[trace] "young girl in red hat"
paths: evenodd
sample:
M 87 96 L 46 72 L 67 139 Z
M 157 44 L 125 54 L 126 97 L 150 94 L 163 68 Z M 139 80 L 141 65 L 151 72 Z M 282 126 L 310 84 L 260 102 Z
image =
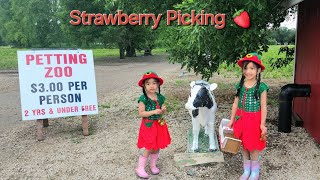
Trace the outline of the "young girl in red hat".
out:
M 240 82 L 236 86 L 236 93 L 234 102 L 232 107 L 231 120 L 227 127 L 234 129 L 234 136 L 242 140 L 244 161 L 243 162 L 244 171 L 240 179 L 244 180 L 248 179 L 253 180 L 259 179 L 260 164 L 258 160 L 259 154 L 266 146 L 266 137 L 267 129 L 265 123 L 266 123 L 267 109 L 267 92 L 269 89 L 267 85 L 261 81 L 261 73 L 265 68 L 258 53 L 250 53 L 236 63 L 242 68 L 242 76 Z
M 142 178 L 147 178 L 150 176 L 146 173 L 145 168 L 150 155 L 150 167 L 152 174 L 159 174 L 160 172 L 156 165 L 158 158 L 159 149 L 163 149 L 167 147 L 171 142 L 170 136 L 166 122 L 162 119 L 161 115 L 166 112 L 166 107 L 164 104 L 165 98 L 160 92 L 160 87 L 163 83 L 163 79 L 159 77 L 156 73 L 152 71 L 147 71 L 138 82 L 138 86 L 142 87 L 143 95 L 141 95 L 138 101 L 139 105 L 139 114 L 142 118 L 139 132 L 137 145 L 139 149 L 144 148 L 145 149 L 142 155 L 140 155 L 138 162 L 138 167 L 134 170 L 138 176 Z

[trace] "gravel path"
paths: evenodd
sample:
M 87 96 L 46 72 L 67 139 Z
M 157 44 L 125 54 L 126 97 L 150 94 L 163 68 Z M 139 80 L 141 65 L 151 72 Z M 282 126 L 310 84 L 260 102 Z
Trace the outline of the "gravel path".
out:
M 178 65 L 167 64 L 165 56 L 153 56 L 151 57 L 140 57 L 123 61 L 108 59 L 101 59 L 96 62 L 96 74 L 97 90 L 99 101 L 99 115 L 90 116 L 90 136 L 85 137 L 81 135 L 81 122 L 78 117 L 64 118 L 49 120 L 50 127 L 45 128 L 46 138 L 43 142 L 36 141 L 36 125 L 34 121 L 21 121 L 18 81 L 18 73 L 0 73 L 1 108 L 0 113 L 0 179 L 138 179 L 133 170 L 136 165 L 139 151 L 136 147 L 136 142 L 140 120 L 137 114 L 137 99 L 141 93 L 141 89 L 136 84 L 142 73 L 150 69 L 154 70 L 164 78 L 165 82 L 161 90 L 172 103 L 167 105 L 172 109 L 167 115 L 169 127 L 172 138 L 172 144 L 160 154 L 159 166 L 162 171 L 159 175 L 150 177 L 150 179 L 237 179 L 241 174 L 241 154 L 233 155 L 225 154 L 225 162 L 192 167 L 180 168 L 175 165 L 173 158 L 174 154 L 185 152 L 187 142 L 186 135 L 191 126 L 191 119 L 183 107 L 189 92 L 189 82 L 200 78 L 189 72 L 184 77 L 178 78 L 181 71 Z M 293 132 L 288 134 L 277 132 L 277 106 L 272 102 L 268 107 L 268 145 L 262 156 L 262 179 L 282 179 L 303 180 L 307 179 L 316 180 L 320 179 L 320 148 L 306 132 L 304 128 L 292 127 Z M 224 77 L 216 74 L 210 81 L 219 83 L 215 94 L 219 108 L 216 115 L 217 120 L 229 117 L 232 100 L 233 84 L 239 79 L 232 77 Z M 291 82 L 288 80 L 264 80 L 270 87 L 269 96 L 277 96 L 281 85 Z M 220 123 L 216 121 L 216 127 Z

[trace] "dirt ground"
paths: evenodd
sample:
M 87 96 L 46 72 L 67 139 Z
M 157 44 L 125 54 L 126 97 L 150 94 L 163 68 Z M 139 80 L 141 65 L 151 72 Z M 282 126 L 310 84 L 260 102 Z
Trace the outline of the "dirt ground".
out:
M 50 127 L 45 128 L 46 139 L 40 142 L 36 140 L 36 121 L 21 121 L 19 85 L 18 75 L 16 71 L 6 71 L 0 73 L 0 92 L 1 96 L 0 123 L 0 179 L 138 179 L 134 172 L 139 153 L 136 144 L 140 119 L 137 114 L 137 99 L 142 92 L 137 83 L 143 72 L 153 69 L 164 78 L 165 82 L 160 91 L 173 103 L 166 105 L 172 110 L 166 115 L 173 143 L 166 149 L 161 151 L 158 165 L 161 170 L 159 175 L 151 176 L 152 179 L 238 179 L 242 172 L 242 157 L 240 153 L 236 155 L 224 154 L 225 163 L 214 163 L 192 167 L 181 168 L 175 165 L 173 158 L 176 153 L 186 152 L 187 140 L 187 132 L 191 127 L 191 119 L 184 107 L 189 93 L 189 82 L 200 78 L 191 73 L 187 73 L 182 77 L 178 77 L 183 71 L 180 66 L 166 63 L 166 56 L 133 57 L 125 60 L 109 59 L 99 59 L 95 64 L 97 91 L 99 102 L 99 115 L 90 116 L 90 135 L 86 137 L 82 136 L 81 121 L 79 117 L 58 118 L 49 120 Z M 292 132 L 287 134 L 277 132 L 277 126 L 278 108 L 275 101 L 270 101 L 268 105 L 267 125 L 268 129 L 268 140 L 267 147 L 262 153 L 261 161 L 262 165 L 261 178 L 274 180 L 281 179 L 303 180 L 307 179 L 314 180 L 320 179 L 320 147 L 308 134 L 304 128 L 292 127 Z M 216 116 L 216 131 L 221 118 L 229 118 L 234 91 L 232 86 L 239 78 L 216 75 L 209 81 L 218 83 L 218 87 L 215 93 L 218 109 Z M 278 80 L 266 79 L 264 81 L 270 86 L 269 97 L 277 97 L 281 86 L 292 81 L 285 79 Z

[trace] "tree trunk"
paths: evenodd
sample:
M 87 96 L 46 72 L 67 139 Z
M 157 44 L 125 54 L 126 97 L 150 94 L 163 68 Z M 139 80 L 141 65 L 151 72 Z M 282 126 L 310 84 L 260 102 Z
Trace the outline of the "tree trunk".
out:
M 136 57 L 136 55 L 135 48 L 131 46 L 127 46 L 126 51 L 126 57 Z
M 120 59 L 125 59 L 125 49 L 121 47 L 119 49 L 120 55 Z
M 144 51 L 144 56 L 152 56 L 152 52 L 151 54 L 152 49 L 150 48 L 146 48 Z

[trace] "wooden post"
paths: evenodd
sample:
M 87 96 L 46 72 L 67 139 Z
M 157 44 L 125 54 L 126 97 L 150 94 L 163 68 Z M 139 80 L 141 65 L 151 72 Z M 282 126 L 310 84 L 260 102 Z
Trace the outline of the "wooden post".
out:
M 43 119 L 43 127 L 48 127 L 49 125 L 48 119 Z
M 42 119 L 38 119 L 37 122 L 37 137 L 38 141 L 43 141 L 44 139 L 43 124 L 43 120 Z
M 89 134 L 89 132 L 88 127 L 89 129 L 88 115 L 82 115 L 82 124 L 83 134 L 84 136 L 88 136 Z

